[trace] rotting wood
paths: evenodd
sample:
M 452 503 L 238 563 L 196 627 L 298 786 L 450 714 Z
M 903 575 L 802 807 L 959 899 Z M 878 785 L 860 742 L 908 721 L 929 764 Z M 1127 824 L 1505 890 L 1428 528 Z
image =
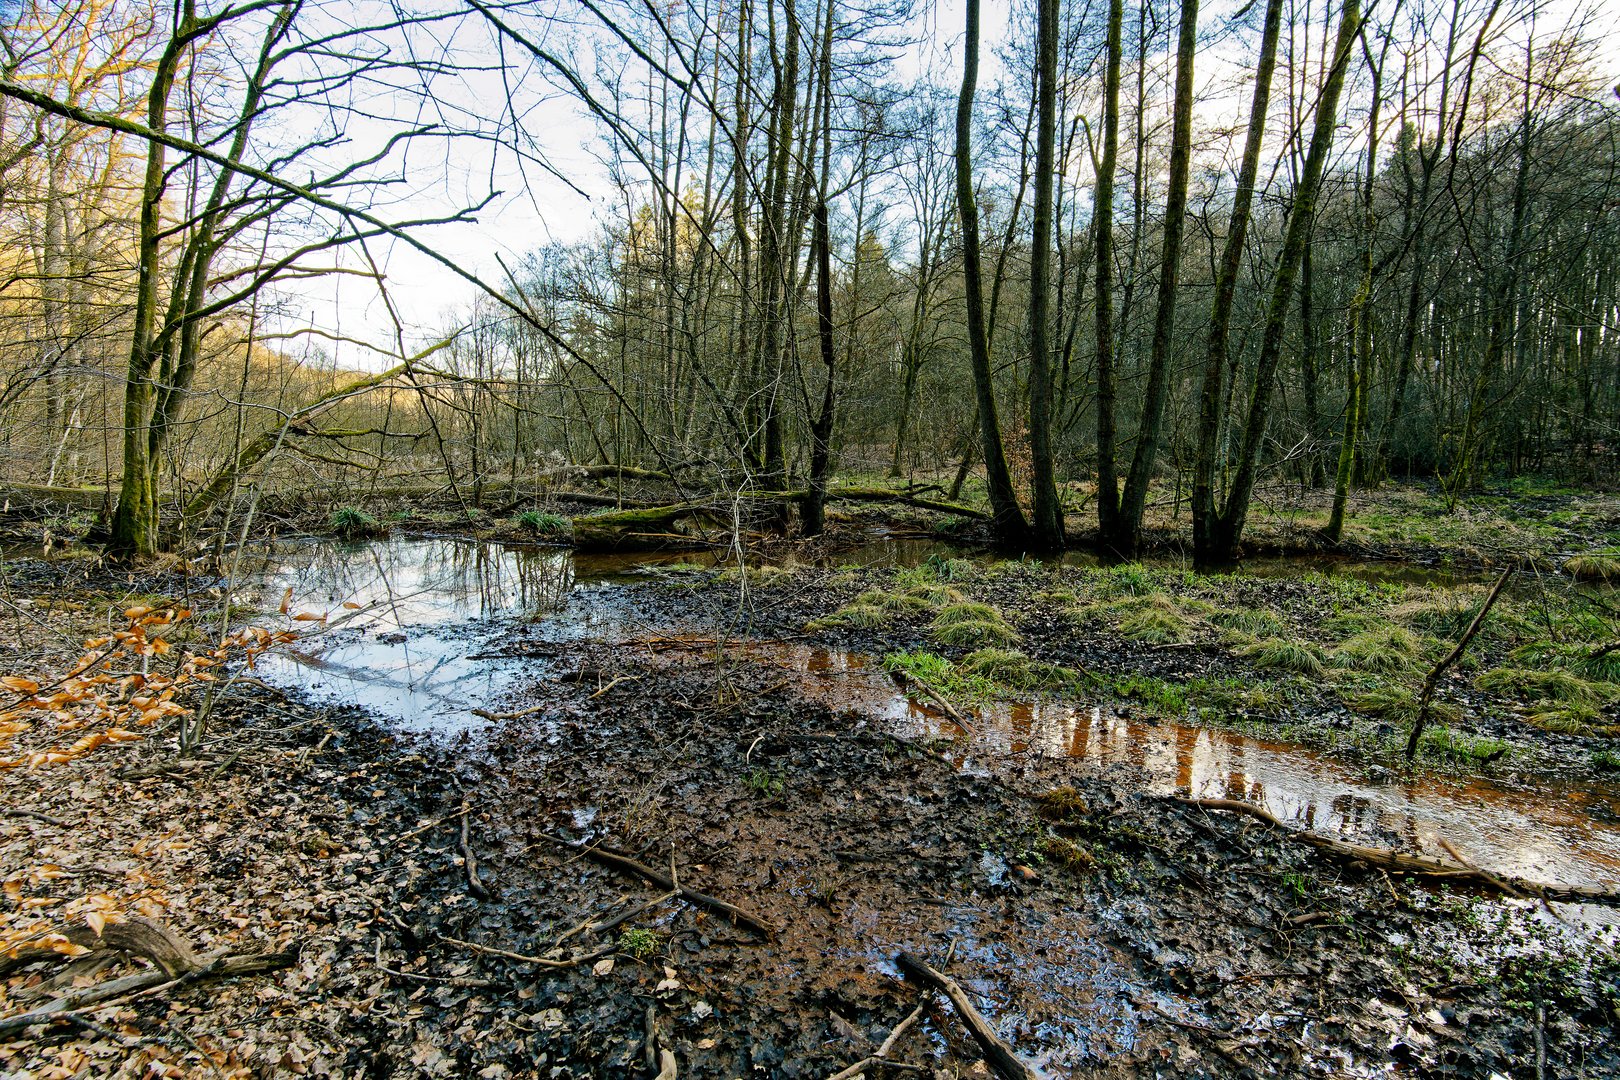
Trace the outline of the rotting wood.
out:
M 460 813 L 459 847 L 464 861 L 464 868 L 470 892 L 480 900 L 489 900 L 491 894 L 480 878 L 478 870 L 478 862 L 470 844 L 470 801 L 464 797 Z
M 970 1033 L 979 1044 L 993 1072 L 1004 1080 L 1034 1080 L 1034 1074 L 1019 1058 L 978 1011 L 964 990 L 954 980 L 940 972 L 912 953 L 900 952 L 895 961 L 905 974 L 943 993 L 950 1001 Z
M 0 1036 L 12 1035 L 34 1025 L 59 1021 L 63 1014 L 83 1009 L 94 1011 L 120 1004 L 131 995 L 151 996 L 199 982 L 261 973 L 289 967 L 297 961 L 296 949 L 283 952 L 216 956 L 205 960 L 191 953 L 198 965 L 174 975 L 160 968 L 71 991 L 32 1011 L 0 1019 Z
M 631 872 L 670 891 L 678 891 L 681 898 L 724 914 L 740 925 L 770 939 L 775 937 L 775 929 L 761 918 L 724 900 L 696 891 L 678 883 L 669 875 L 654 869 L 624 854 L 610 850 L 600 845 L 582 845 L 539 831 L 539 837 L 557 846 L 567 849 L 616 869 Z
M 1498 875 L 1465 864 L 1431 856 L 1403 853 L 1388 849 L 1350 843 L 1307 830 L 1292 829 L 1265 808 L 1241 800 L 1171 796 L 1175 801 L 1207 810 L 1223 810 L 1253 817 L 1281 830 L 1289 837 L 1341 858 L 1400 873 L 1468 882 L 1508 896 L 1532 896 L 1552 901 L 1620 906 L 1620 892 L 1595 886 L 1579 886 L 1535 882 L 1508 875 Z

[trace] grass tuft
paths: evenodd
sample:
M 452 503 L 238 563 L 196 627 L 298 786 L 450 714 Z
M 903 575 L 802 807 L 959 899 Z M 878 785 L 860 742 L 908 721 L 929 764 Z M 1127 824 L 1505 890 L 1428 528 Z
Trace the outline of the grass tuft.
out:
M 1405 674 L 1416 670 L 1421 664 L 1422 643 L 1417 636 L 1403 627 L 1389 625 L 1381 629 L 1366 631 L 1346 639 L 1332 653 L 1333 663 L 1341 667 L 1384 674 Z
M 1283 638 L 1270 638 L 1240 650 L 1240 654 L 1258 667 L 1307 675 L 1320 675 L 1323 671 L 1323 659 L 1319 651 L 1313 646 Z

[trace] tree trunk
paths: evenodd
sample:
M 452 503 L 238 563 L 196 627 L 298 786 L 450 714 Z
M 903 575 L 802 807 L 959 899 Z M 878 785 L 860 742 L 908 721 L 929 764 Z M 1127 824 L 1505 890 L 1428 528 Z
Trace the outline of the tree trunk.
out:
M 1282 0 L 1268 0 L 1250 115 L 1230 223 L 1217 274 L 1199 403 L 1198 435 L 1191 506 L 1195 561 L 1207 566 L 1216 518 L 1215 478 L 1220 442 L 1224 376 L 1227 368 L 1231 318 L 1236 286 L 1240 273 L 1266 123 L 1281 26 Z
M 1018 504 L 1005 459 L 994 392 L 993 377 L 985 319 L 978 214 L 973 187 L 971 133 L 973 104 L 979 64 L 980 0 L 967 0 L 963 79 L 958 101 L 955 148 L 957 201 L 962 230 L 968 332 L 975 396 L 978 406 L 981 439 L 994 531 L 998 544 L 1010 547 L 1025 543 L 1029 527 Z

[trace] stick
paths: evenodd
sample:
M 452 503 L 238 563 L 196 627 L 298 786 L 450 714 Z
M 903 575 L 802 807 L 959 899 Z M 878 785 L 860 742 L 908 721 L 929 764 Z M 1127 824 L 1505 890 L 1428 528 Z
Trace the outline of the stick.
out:
M 1009 1045 L 996 1034 L 994 1030 L 974 1006 L 964 990 L 955 981 L 930 966 L 912 953 L 902 952 L 896 956 L 896 962 L 904 973 L 940 991 L 948 997 L 970 1033 L 980 1045 L 993 1071 L 1004 1080 L 1034 1080 L 1034 1073 L 1016 1057 Z
M 889 1068 L 912 1070 L 918 1067 L 888 1060 L 888 1056 L 893 1047 L 909 1028 L 919 1020 L 925 1011 L 931 998 L 931 992 L 926 991 L 916 1008 L 895 1027 L 876 1052 L 831 1076 L 827 1080 L 850 1080 L 872 1066 L 882 1065 Z
M 59 827 L 71 827 L 71 823 L 63 819 L 39 812 L 30 810 L 13 808 L 0 808 L 0 817 L 10 817 L 31 819 Z
M 481 900 L 490 900 L 490 893 L 479 878 L 477 859 L 472 850 L 469 839 L 469 816 L 470 804 L 468 799 L 464 797 L 460 814 L 460 848 L 464 861 L 464 867 L 470 892 Z
M 774 928 L 762 919 L 726 901 L 701 893 L 678 884 L 672 877 L 645 865 L 626 855 L 608 850 L 599 845 L 585 846 L 540 831 L 538 836 L 551 843 L 574 851 L 614 868 L 632 872 L 670 891 L 676 891 L 684 900 L 722 912 L 738 924 L 752 930 L 768 939 L 774 938 Z
M 591 952 L 563 960 L 527 955 L 450 937 L 440 937 L 440 942 L 482 954 L 493 955 L 521 962 L 533 964 L 552 969 L 562 969 L 571 968 L 585 962 L 597 959 L 614 951 L 616 947 L 612 942 Z
M 1420 876 L 1466 880 L 1510 896 L 1536 896 L 1548 900 L 1576 903 L 1596 903 L 1620 907 L 1620 892 L 1596 886 L 1581 886 L 1534 882 L 1509 875 L 1501 875 L 1481 870 L 1468 864 L 1429 856 L 1396 852 L 1390 849 L 1354 844 L 1311 831 L 1291 829 L 1264 807 L 1238 800 L 1173 796 L 1175 801 L 1209 810 L 1224 810 L 1250 816 L 1283 830 L 1290 837 L 1333 855 L 1392 871 Z
M 1418 713 L 1414 721 L 1406 749 L 1407 761 L 1414 760 L 1421 735 L 1426 725 L 1434 693 L 1440 678 L 1462 655 L 1468 644 L 1478 631 L 1514 569 L 1510 566 L 1502 571 L 1485 600 L 1468 627 L 1451 652 L 1434 667 L 1426 678 L 1421 691 Z

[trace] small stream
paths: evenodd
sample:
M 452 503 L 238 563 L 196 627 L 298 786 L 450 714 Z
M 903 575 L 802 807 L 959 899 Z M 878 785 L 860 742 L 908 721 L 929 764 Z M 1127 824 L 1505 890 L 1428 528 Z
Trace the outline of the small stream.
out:
M 1544 784 L 1526 791 L 1485 779 L 1374 782 L 1342 762 L 1299 747 L 1186 724 L 1146 720 L 1069 702 L 1007 704 L 979 710 L 976 735 L 969 739 L 944 715 L 906 698 L 872 657 L 807 645 L 748 643 L 736 647 L 753 662 L 778 666 L 806 693 L 837 707 L 860 708 L 905 734 L 951 736 L 960 767 L 984 770 L 997 756 L 1034 754 L 1068 759 L 1085 768 L 1128 766 L 1143 771 L 1153 792 L 1243 799 L 1263 805 L 1290 824 L 1356 839 L 1438 854 L 1442 837 L 1487 870 L 1567 884 L 1620 884 L 1620 794 L 1606 785 Z M 551 673 L 546 657 L 498 658 L 486 653 L 493 636 L 519 622 L 537 624 L 548 641 L 610 643 L 695 629 L 646 625 L 626 584 L 648 565 L 675 559 L 575 555 L 569 551 L 439 539 L 406 538 L 355 544 L 313 541 L 277 546 L 251 573 L 270 606 L 291 588 L 293 610 L 327 614 L 327 622 L 287 653 L 260 658 L 261 677 L 332 702 L 361 706 L 414 731 L 451 737 L 486 726 L 471 710 L 498 707 L 508 694 Z M 907 566 L 939 552 L 936 543 L 877 539 L 869 550 L 841 554 L 839 562 Z M 1611 913 L 1588 909 L 1583 917 L 1608 922 Z

